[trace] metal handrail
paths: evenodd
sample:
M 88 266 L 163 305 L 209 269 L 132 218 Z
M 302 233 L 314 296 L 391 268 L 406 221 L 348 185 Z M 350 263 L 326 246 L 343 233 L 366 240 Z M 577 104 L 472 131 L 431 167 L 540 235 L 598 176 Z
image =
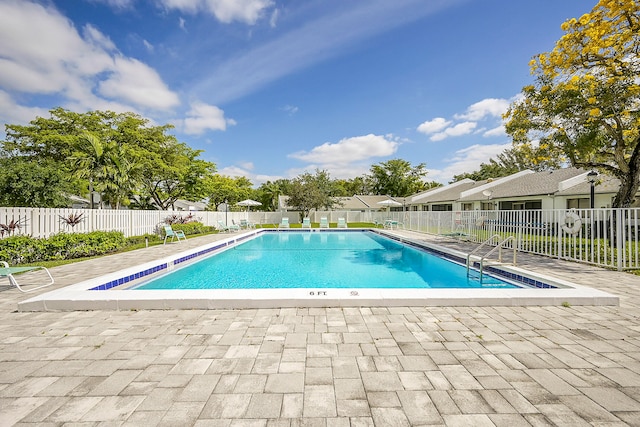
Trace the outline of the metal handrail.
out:
M 466 261 L 467 275 L 469 274 L 470 264 L 470 258 L 477 252 L 482 248 L 488 244 L 493 241 L 494 237 L 500 239 L 500 235 L 498 234 L 494 234 L 489 238 L 480 244 L 480 245 L 467 255 Z
M 509 236 L 502 240 L 498 240 L 497 245 L 488 252 L 482 256 L 474 255 L 479 258 L 480 265 L 479 267 L 480 279 L 482 282 L 482 277 L 485 259 L 498 250 L 498 262 L 502 263 L 502 250 L 505 244 L 510 241 L 515 241 L 515 236 Z M 485 241 L 475 249 L 467 255 L 466 265 L 467 271 L 467 276 L 469 276 L 470 269 L 471 263 L 471 257 L 483 247 L 491 242 L 496 238 L 500 239 L 500 235 L 495 234 Z M 513 245 L 513 265 L 517 265 L 517 245 Z
M 497 250 L 499 250 L 498 262 L 502 263 L 502 249 L 505 243 L 509 241 L 514 240 L 515 242 L 515 236 L 510 236 L 499 242 L 497 246 L 493 248 L 487 253 L 482 257 L 480 259 L 480 266 L 479 270 L 480 274 L 480 278 L 482 279 L 483 267 L 485 258 L 486 258 L 490 255 Z M 513 245 L 512 250 L 513 248 L 513 265 L 516 265 L 517 259 L 517 245 Z

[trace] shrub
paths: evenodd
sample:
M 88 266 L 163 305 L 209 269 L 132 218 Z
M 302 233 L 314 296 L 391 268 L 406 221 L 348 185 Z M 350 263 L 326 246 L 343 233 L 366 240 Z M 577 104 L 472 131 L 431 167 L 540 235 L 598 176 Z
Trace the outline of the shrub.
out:
M 177 223 L 172 225 L 172 229 L 177 230 L 181 230 L 187 235 L 199 234 L 206 233 L 210 233 L 215 231 L 215 227 L 210 226 L 206 226 L 199 222 L 190 222 L 183 224 Z
M 147 238 L 149 242 L 161 241 L 160 237 L 156 234 L 144 234 L 146 235 L 136 236 L 132 236 L 128 238 L 127 239 L 126 245 L 129 246 L 133 246 L 144 243 L 145 242 L 145 238 Z
M 57 234 L 45 239 L 37 239 L 27 236 L 12 236 L 0 240 L 0 258 L 12 264 L 34 263 L 44 261 L 70 259 L 92 256 L 101 255 L 119 250 L 126 246 L 126 240 L 121 232 L 111 231 L 107 232 L 101 231 L 69 234 L 65 233 Z

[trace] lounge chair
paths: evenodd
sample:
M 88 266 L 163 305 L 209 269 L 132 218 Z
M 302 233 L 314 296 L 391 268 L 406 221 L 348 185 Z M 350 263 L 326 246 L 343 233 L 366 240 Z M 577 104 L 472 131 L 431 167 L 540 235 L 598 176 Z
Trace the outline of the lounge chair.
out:
M 390 219 L 386 219 L 384 223 L 384 228 L 389 229 L 397 229 L 399 224 L 398 221 Z
M 345 218 L 338 218 L 337 228 L 347 228 L 347 224 L 345 220 Z
M 327 218 L 325 217 L 321 217 L 319 226 L 321 227 L 319 228 L 329 228 L 329 224 Z
M 14 285 L 22 292 L 29 292 L 46 287 L 54 283 L 54 280 L 47 268 L 39 266 L 31 267 L 9 267 L 8 263 L 0 260 L 0 277 L 7 277 L 10 284 Z M 16 279 L 14 274 L 30 272 L 37 270 L 43 270 L 47 274 L 49 278 L 49 282 L 27 290 L 21 288 Z
M 223 221 L 219 220 L 217 228 L 219 232 L 232 232 L 239 231 L 240 229 L 239 225 L 234 224 L 227 226 Z
M 290 228 L 289 219 L 288 217 L 284 217 L 281 219 L 281 223 L 278 226 L 278 228 Z
M 302 227 L 304 229 L 310 229 L 311 227 L 311 225 L 310 218 L 303 218 Z
M 169 225 L 165 225 L 164 228 L 165 235 L 163 244 L 166 244 L 167 239 L 170 237 L 172 242 L 176 237 L 179 243 L 181 238 L 186 240 L 186 236 L 182 230 L 173 230 L 171 226 Z
M 470 235 L 464 231 L 465 229 L 464 225 L 458 225 L 454 231 L 446 233 L 442 233 L 438 234 L 438 237 L 444 239 L 466 240 L 470 240 Z
M 241 219 L 243 220 L 240 220 L 240 228 L 247 229 L 251 229 L 255 228 L 255 224 L 245 219 Z

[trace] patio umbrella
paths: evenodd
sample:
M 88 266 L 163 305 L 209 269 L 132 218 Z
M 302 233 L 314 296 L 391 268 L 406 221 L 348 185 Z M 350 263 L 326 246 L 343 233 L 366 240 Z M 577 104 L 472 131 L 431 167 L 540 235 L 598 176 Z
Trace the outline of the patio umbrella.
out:
M 393 206 L 402 206 L 402 203 L 400 203 L 394 200 L 390 199 L 387 199 L 377 203 L 378 204 L 384 206 L 386 206 L 388 212 L 390 211 L 390 207 Z
M 241 206 L 246 206 L 247 208 L 247 214 L 248 216 L 248 212 L 251 206 L 259 206 L 263 204 L 255 200 L 247 199 L 236 203 L 236 205 Z
M 391 199 L 389 199 L 382 201 L 377 203 L 377 204 L 385 206 L 388 208 L 392 206 L 402 206 L 402 203 L 396 201 Z

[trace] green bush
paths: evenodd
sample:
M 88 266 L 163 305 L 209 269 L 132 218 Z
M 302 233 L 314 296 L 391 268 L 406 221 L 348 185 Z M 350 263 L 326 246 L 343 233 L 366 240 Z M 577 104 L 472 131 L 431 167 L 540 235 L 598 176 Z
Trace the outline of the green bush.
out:
M 122 249 L 126 246 L 127 241 L 121 232 L 111 231 L 107 232 L 101 231 L 87 233 L 77 233 L 71 234 L 63 233 L 57 234 L 45 239 L 37 239 L 27 236 L 12 236 L 0 240 L 0 259 L 11 264 L 36 263 L 42 261 L 60 260 L 102 255 Z
M 145 243 L 145 238 L 147 238 L 149 242 L 149 243 L 161 241 L 162 239 L 156 234 L 144 234 L 146 235 L 136 236 L 132 236 L 128 238 L 127 239 L 127 246 L 133 246 Z
M 171 225 L 172 229 L 184 231 L 185 235 L 190 235 L 208 233 L 215 231 L 215 227 L 210 226 L 206 226 L 199 222 L 191 222 L 183 224 L 176 223 Z

